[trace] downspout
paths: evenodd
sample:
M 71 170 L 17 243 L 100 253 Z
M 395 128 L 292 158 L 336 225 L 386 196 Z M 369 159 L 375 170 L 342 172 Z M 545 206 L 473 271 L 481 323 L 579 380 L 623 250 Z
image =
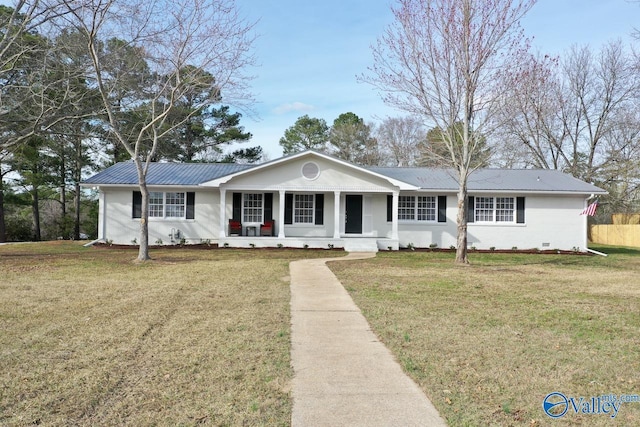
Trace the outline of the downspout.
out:
M 584 246 L 583 246 L 587 252 L 588 252 L 592 251 L 588 248 L 588 215 L 585 214 L 584 217 L 583 221 L 584 237 Z M 589 200 L 596 196 L 594 195 L 596 194 L 591 194 L 590 196 L 586 198 L 584 204 L 583 209 L 587 208 L 589 204 Z
M 587 252 L 602 256 L 607 257 L 608 255 L 604 253 L 587 248 L 586 249 Z

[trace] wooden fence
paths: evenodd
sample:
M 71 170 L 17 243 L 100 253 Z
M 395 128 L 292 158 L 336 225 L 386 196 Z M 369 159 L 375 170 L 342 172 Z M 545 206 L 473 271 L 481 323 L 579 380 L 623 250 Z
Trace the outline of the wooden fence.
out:
M 640 247 L 640 224 L 607 224 L 605 225 L 591 225 L 589 231 L 589 240 L 594 243 L 618 246 Z

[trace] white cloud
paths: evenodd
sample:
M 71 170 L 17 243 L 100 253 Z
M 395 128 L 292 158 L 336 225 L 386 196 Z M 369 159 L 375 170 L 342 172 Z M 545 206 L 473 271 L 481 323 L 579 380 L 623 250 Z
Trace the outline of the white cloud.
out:
M 295 111 L 300 112 L 311 111 L 315 109 L 315 107 L 311 105 L 305 104 L 301 102 L 295 102 L 283 104 L 273 109 L 273 113 L 279 115 Z

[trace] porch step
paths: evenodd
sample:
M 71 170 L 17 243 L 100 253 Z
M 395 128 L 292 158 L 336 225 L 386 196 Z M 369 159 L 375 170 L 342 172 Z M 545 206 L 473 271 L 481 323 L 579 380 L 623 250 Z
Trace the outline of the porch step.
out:
M 373 238 L 346 238 L 343 240 L 344 244 L 344 250 L 348 252 L 378 252 L 378 248 L 377 239 Z

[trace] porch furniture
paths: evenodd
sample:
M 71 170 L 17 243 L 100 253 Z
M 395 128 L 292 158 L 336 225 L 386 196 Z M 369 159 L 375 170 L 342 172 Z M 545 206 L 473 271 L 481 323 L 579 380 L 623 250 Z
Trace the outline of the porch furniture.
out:
M 242 224 L 240 221 L 231 219 L 229 221 L 229 236 L 237 235 L 238 236 L 242 236 Z
M 269 220 L 260 226 L 260 236 L 274 236 L 275 226 L 275 221 L 273 220 Z
M 249 236 L 256 236 L 257 230 L 257 226 L 246 226 L 246 235 Z

